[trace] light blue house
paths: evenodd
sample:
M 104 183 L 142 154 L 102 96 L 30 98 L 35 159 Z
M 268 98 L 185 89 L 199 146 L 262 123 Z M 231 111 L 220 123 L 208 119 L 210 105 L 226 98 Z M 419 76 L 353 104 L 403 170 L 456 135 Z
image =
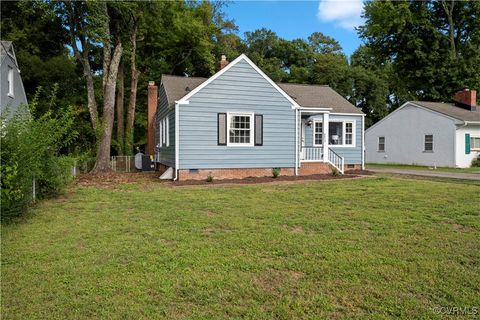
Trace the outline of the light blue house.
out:
M 270 176 L 273 168 L 279 168 L 282 175 L 302 175 L 330 173 L 334 167 L 341 172 L 364 167 L 364 114 L 328 86 L 275 83 L 246 56 L 242 54 L 210 78 L 162 76 L 158 97 L 158 105 L 155 116 L 155 159 L 161 171 L 165 171 L 164 177 L 178 179 L 203 179 L 210 175 L 216 179 L 229 178 L 241 178 L 253 176 Z

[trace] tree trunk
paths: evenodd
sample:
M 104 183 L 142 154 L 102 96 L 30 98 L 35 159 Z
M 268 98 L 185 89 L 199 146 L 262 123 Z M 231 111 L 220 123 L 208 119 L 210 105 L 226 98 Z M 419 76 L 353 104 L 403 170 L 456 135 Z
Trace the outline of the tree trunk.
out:
M 449 38 L 451 50 L 453 57 L 457 56 L 456 50 L 455 37 L 455 27 L 453 19 L 453 11 L 455 3 L 455 1 L 453 0 L 450 1 L 450 5 L 447 4 L 447 0 L 442 0 L 442 5 L 446 14 L 448 22 L 449 32 Z
M 124 124 L 124 64 L 122 59 L 120 63 L 118 71 L 117 90 L 116 102 L 117 124 L 117 136 L 118 154 L 123 156 L 124 152 L 125 143 L 124 138 L 125 140 Z
M 135 113 L 138 78 L 140 74 L 136 67 L 136 51 L 137 33 L 138 27 L 136 22 L 131 35 L 132 54 L 131 52 L 131 85 L 127 115 L 126 133 L 125 140 L 125 150 L 126 154 L 132 154 L 133 150 L 134 132 Z
M 95 165 L 92 172 L 106 171 L 110 170 L 109 161 L 110 163 L 111 145 L 111 141 L 114 117 L 115 95 L 118 70 L 120 61 L 122 54 L 122 43 L 118 41 L 113 53 L 113 57 L 109 58 L 108 73 L 105 77 L 104 93 L 103 98 L 104 103 L 103 106 L 103 113 L 101 125 L 102 127 L 102 133 L 98 148 L 97 156 Z M 105 46 L 109 46 L 109 43 L 105 43 Z M 107 48 L 107 50 L 112 50 Z
M 89 110 L 92 126 L 95 132 L 97 129 L 97 122 L 98 118 L 97 105 L 95 97 L 95 93 L 93 77 L 92 74 L 88 60 L 86 62 L 82 63 L 83 65 L 84 75 L 86 80 L 87 90 L 87 105 Z

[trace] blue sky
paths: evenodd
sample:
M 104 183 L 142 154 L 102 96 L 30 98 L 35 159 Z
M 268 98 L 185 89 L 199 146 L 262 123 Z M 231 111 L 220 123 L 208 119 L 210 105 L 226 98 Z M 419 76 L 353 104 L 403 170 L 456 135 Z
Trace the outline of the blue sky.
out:
M 312 33 L 318 31 L 334 38 L 339 41 L 345 53 L 349 55 L 362 43 L 353 27 L 361 25 L 361 16 L 362 0 L 331 0 L 309 1 L 237 1 L 233 2 L 229 2 L 225 10 L 228 18 L 234 19 L 239 28 L 238 34 L 242 37 L 245 32 L 255 30 L 264 27 L 270 29 L 275 32 L 281 37 L 289 40 L 299 38 L 305 39 Z

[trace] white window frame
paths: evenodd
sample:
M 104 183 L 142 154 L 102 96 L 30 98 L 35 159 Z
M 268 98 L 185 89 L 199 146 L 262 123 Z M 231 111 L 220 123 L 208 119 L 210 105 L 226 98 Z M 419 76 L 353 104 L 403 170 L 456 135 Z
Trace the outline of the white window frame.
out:
M 253 147 L 254 145 L 254 113 L 243 113 L 231 112 L 227 112 L 227 146 L 230 147 Z M 231 143 L 230 140 L 230 131 L 231 117 L 233 116 L 249 116 L 250 118 L 250 143 Z
M 312 127 L 312 137 L 313 145 L 314 147 L 318 147 L 323 146 L 323 142 L 325 131 L 324 133 L 325 129 L 323 123 L 323 121 L 317 120 L 313 120 Z M 316 139 L 315 140 L 316 130 L 316 123 L 321 123 L 322 125 L 322 131 L 321 136 L 322 134 L 322 140 L 321 138 L 322 143 L 318 144 L 315 143 Z
M 474 148 L 472 143 L 472 139 L 476 139 L 480 140 L 480 136 L 474 135 L 470 135 L 470 151 L 477 152 L 479 152 L 480 151 L 480 147 L 478 148 Z
M 162 140 L 163 142 L 163 122 L 161 119 L 159 122 L 159 141 L 158 145 L 160 149 L 163 145 Z
M 342 123 L 342 143 L 340 144 L 330 144 L 330 129 L 328 135 L 327 139 L 328 145 L 334 148 L 355 148 L 356 146 L 356 121 L 354 120 L 332 120 L 328 122 L 330 123 Z M 352 144 L 345 144 L 346 140 L 346 123 L 351 123 L 352 125 Z
M 386 140 L 385 136 L 379 136 L 377 140 L 377 152 L 385 152 L 386 146 Z M 383 138 L 383 150 L 380 150 L 380 139 Z
M 169 120 L 168 116 L 164 119 L 166 119 L 166 147 L 169 147 L 170 143 L 169 134 Z
M 433 153 L 435 149 L 434 146 L 434 140 L 435 142 L 434 134 L 432 133 L 428 133 L 430 134 L 424 134 L 423 145 L 423 152 L 428 153 Z M 426 137 L 428 136 L 432 136 L 432 149 L 430 150 L 426 150 L 425 145 L 426 147 Z
M 14 71 L 13 67 L 9 66 L 8 67 L 8 73 L 7 77 L 8 87 L 8 96 L 12 98 L 14 98 Z
M 162 142 L 164 146 L 166 142 L 166 122 L 164 117 L 162 120 L 163 130 L 163 134 L 162 139 L 163 137 Z

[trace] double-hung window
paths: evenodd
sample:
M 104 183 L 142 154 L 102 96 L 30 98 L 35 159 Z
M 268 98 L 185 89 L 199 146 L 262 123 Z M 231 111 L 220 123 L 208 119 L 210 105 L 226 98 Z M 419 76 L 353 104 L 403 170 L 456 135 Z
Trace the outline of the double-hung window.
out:
M 383 135 L 382 137 L 378 137 L 378 151 L 380 152 L 384 152 L 385 150 L 385 138 Z
M 345 145 L 352 145 L 353 143 L 353 123 L 351 122 L 345 122 Z
M 321 122 L 314 122 L 314 145 L 317 146 L 321 146 L 323 143 L 323 123 Z
M 227 123 L 227 140 L 229 146 L 254 146 L 253 135 L 253 130 L 254 126 L 253 119 L 253 114 L 229 113 Z
M 7 81 L 8 83 L 8 96 L 13 98 L 14 96 L 14 72 L 13 68 L 9 66 L 8 69 Z
M 470 136 L 470 150 L 473 151 L 480 151 L 480 137 L 474 137 Z
M 433 152 L 433 135 L 429 134 L 424 136 L 424 151 L 427 152 Z

